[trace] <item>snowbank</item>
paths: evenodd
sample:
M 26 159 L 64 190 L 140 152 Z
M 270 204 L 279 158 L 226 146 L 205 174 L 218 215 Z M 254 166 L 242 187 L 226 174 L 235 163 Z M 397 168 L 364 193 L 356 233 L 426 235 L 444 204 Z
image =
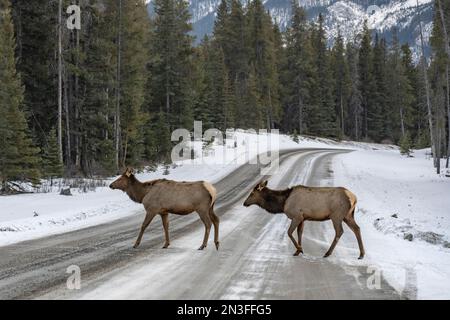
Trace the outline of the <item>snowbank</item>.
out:
M 398 151 L 381 150 L 359 151 L 336 156 L 333 166 L 335 184 L 344 186 L 352 190 L 358 197 L 356 219 L 360 226 L 368 255 L 364 262 L 369 265 L 376 265 L 380 267 L 385 278 L 400 292 L 409 298 L 430 299 L 450 299 L 450 179 L 436 174 L 425 149 L 415 151 L 412 158 L 401 156 Z
M 124 194 L 118 191 L 113 191 L 106 187 L 97 187 L 95 192 L 80 192 L 76 189 L 72 189 L 73 196 L 60 196 L 57 188 L 53 188 L 52 192 L 46 193 L 27 194 L 6 196 L 0 196 L 0 245 L 5 245 L 44 236 L 61 233 L 87 227 L 125 217 L 129 215 L 142 213 L 141 205 L 134 203 Z M 138 178 L 142 180 L 149 180 L 164 177 L 170 179 L 189 181 L 198 180 L 205 180 L 216 182 L 244 163 L 258 154 L 266 152 L 274 147 L 285 150 L 289 149 L 322 147 L 362 149 L 370 150 L 392 148 L 391 146 L 350 142 L 338 142 L 328 139 L 299 137 L 299 143 L 294 142 L 291 137 L 284 135 L 272 135 L 277 143 L 272 145 L 268 143 L 270 135 L 250 133 L 242 130 L 236 130 L 222 146 L 215 143 L 209 146 L 202 146 L 195 161 L 181 161 L 167 168 L 160 166 L 155 172 L 145 172 L 137 174 Z M 106 185 L 113 181 L 116 177 L 112 177 L 106 181 Z

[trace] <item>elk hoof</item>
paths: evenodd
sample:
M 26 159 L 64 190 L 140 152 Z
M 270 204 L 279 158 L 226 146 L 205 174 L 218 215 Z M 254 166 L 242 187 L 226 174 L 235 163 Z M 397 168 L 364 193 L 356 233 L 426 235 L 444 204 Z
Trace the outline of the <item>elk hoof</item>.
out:
M 364 255 L 360 255 L 358 258 L 358 260 L 360 260 L 364 258 Z
M 217 242 L 215 243 L 216 249 L 217 250 L 219 250 L 219 242 Z
M 199 250 L 203 250 L 206 246 L 207 245 L 202 245 L 197 249 Z
M 161 248 L 163 249 L 167 249 L 168 248 L 170 244 L 163 244 L 165 245 Z
M 137 243 L 135 244 L 134 244 L 133 248 L 135 249 L 140 245 Z
M 301 249 L 297 249 L 297 251 L 292 255 L 294 256 L 298 256 L 301 252 L 303 255 L 303 250 Z
M 327 252 L 323 257 L 324 258 L 326 258 L 330 256 L 330 253 Z

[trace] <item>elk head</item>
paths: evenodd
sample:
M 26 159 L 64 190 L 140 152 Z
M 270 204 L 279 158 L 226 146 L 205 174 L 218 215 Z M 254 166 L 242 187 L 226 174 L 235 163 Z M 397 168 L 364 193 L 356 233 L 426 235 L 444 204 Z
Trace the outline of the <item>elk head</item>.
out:
M 126 169 L 122 175 L 117 179 L 113 182 L 111 183 L 109 187 L 114 190 L 117 189 L 124 191 L 127 189 L 131 182 L 131 178 L 134 177 L 134 173 L 132 168 L 126 168 Z
M 260 205 L 264 202 L 263 191 L 265 187 L 266 189 L 267 184 L 267 180 L 259 183 L 254 188 L 251 193 L 245 201 L 243 205 L 247 207 L 254 204 Z

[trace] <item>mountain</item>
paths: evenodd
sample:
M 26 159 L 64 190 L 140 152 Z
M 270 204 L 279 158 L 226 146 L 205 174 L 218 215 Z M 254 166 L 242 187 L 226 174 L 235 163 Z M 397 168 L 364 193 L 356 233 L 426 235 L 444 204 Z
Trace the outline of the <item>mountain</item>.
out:
M 320 12 L 325 15 L 325 25 L 330 44 L 340 30 L 345 39 L 351 39 L 362 27 L 364 20 L 368 20 L 369 27 L 390 41 L 394 27 L 398 30 L 400 41 L 404 43 L 409 43 L 416 55 L 420 44 L 419 31 L 419 17 L 422 22 L 426 41 L 428 41 L 432 26 L 432 18 L 433 0 L 418 0 L 419 4 L 417 8 L 417 0 L 297 0 L 306 10 L 310 20 L 316 19 Z M 221 0 L 188 0 L 190 11 L 192 15 L 193 31 L 197 42 L 206 34 L 210 34 L 213 29 L 215 14 Z M 264 5 L 269 11 L 272 17 L 283 31 L 288 25 L 291 11 L 291 0 L 263 0 Z M 247 0 L 241 0 L 245 7 Z

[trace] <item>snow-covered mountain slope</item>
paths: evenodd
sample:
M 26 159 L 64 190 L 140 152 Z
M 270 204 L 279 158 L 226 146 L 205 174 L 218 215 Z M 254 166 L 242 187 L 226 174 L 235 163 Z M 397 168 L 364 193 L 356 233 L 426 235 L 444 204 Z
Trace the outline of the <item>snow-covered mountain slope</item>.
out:
M 345 39 L 351 39 L 362 27 L 364 20 L 368 19 L 369 27 L 387 38 L 391 39 L 392 31 L 397 28 L 401 42 L 408 42 L 416 52 L 419 41 L 419 17 L 423 24 L 426 39 L 428 39 L 431 29 L 433 0 L 419 0 L 419 7 L 416 0 L 297 0 L 307 11 L 309 19 L 316 19 L 319 13 L 324 13 L 326 21 L 326 28 L 330 43 L 340 30 Z M 188 0 L 192 16 L 193 32 L 199 41 L 204 35 L 212 32 L 216 12 L 221 0 Z M 291 0 L 263 0 L 264 5 L 270 12 L 274 20 L 284 30 L 289 23 L 291 8 Z M 247 1 L 241 0 L 245 6 Z

